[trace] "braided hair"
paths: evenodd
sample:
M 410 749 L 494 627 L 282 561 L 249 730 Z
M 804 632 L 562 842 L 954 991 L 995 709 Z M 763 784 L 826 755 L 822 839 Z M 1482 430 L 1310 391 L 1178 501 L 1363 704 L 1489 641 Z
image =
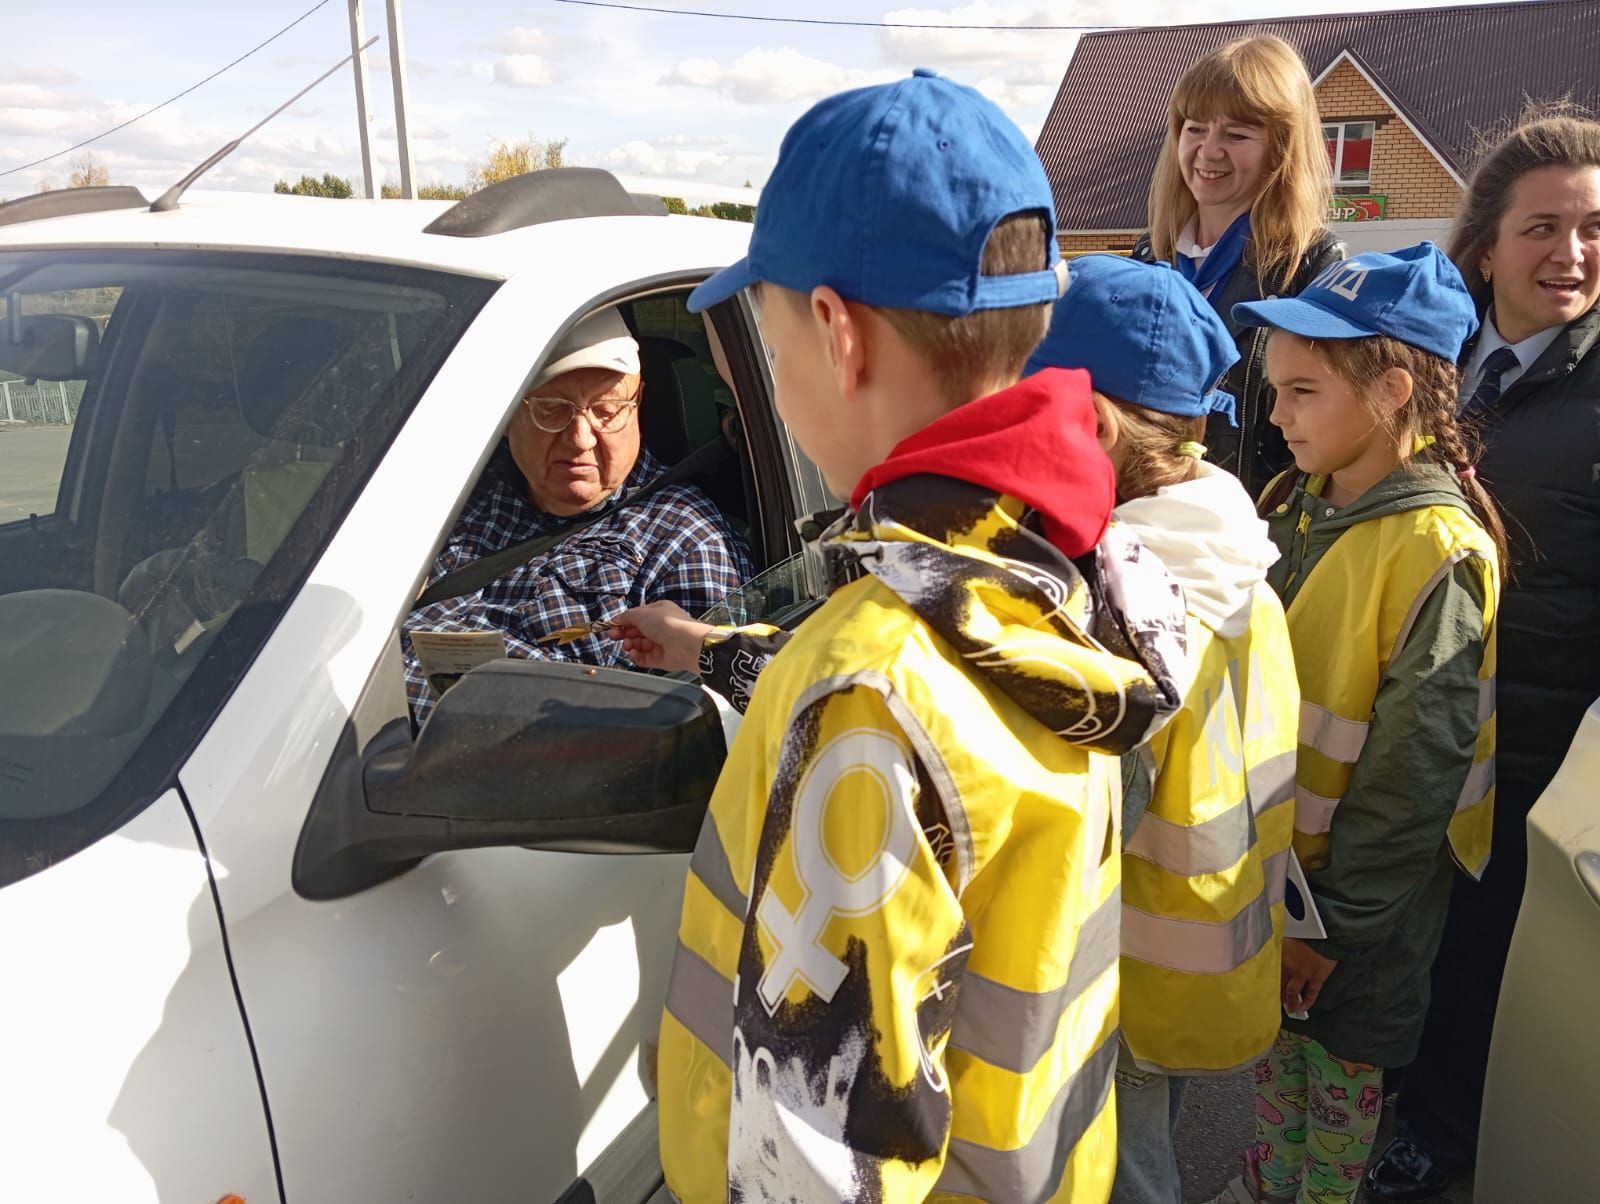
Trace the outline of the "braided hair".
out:
M 1335 374 L 1348 382 L 1363 399 L 1373 398 L 1377 381 L 1393 368 L 1408 372 L 1413 385 L 1410 399 L 1397 411 L 1390 411 L 1373 403 L 1368 408 L 1397 440 L 1403 441 L 1409 436 L 1417 450 L 1412 459 L 1438 463 L 1455 472 L 1463 494 L 1478 521 L 1494 542 L 1503 579 L 1508 567 L 1507 536 L 1498 508 L 1475 471 L 1482 449 L 1477 429 L 1458 420 L 1459 374 L 1457 366 L 1441 357 L 1388 336 L 1380 335 L 1356 339 L 1318 341 L 1315 345 Z

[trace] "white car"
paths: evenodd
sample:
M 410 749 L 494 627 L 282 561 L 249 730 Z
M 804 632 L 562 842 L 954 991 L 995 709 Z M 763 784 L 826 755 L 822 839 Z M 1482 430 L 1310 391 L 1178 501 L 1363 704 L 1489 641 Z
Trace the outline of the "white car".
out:
M 774 416 L 769 365 L 748 296 L 692 317 L 683 304 L 693 286 L 746 251 L 747 224 L 649 214 L 606 173 L 571 169 L 516 178 L 457 204 L 195 194 L 159 213 L 130 189 L 73 190 L 0 205 L 0 932 L 3 938 L 0 1200 L 309 1202 L 647 1200 L 660 1186 L 648 1056 L 666 990 L 687 858 L 724 753 L 723 715 L 698 685 L 655 675 L 523 661 L 493 663 L 463 677 L 414 736 L 396 634 L 526 383 L 564 330 L 597 307 L 618 304 L 645 344 L 645 442 L 667 464 L 722 439 L 729 453 L 699 479 L 778 583 L 743 597 L 744 614 L 764 618 L 806 595 L 795 519 L 829 503 L 820 479 Z
M 1596 1039 L 1600 976 L 1600 699 L 1587 710 L 1560 770 L 1529 813 L 1527 882 L 1502 982 L 1491 1049 L 1478 1148 L 1475 1199 L 1482 1204 L 1575 1204 L 1600 1197 L 1594 1152 L 1600 1141 L 1600 1113 L 1594 1087 L 1600 1076 L 1600 1040 Z

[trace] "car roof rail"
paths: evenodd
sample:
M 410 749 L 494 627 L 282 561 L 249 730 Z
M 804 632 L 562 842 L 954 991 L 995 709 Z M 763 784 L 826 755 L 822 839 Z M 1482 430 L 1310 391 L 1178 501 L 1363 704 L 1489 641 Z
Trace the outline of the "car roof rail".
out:
M 149 202 L 136 187 L 111 185 L 59 189 L 35 194 L 0 203 L 0 226 L 63 216 L 123 209 L 148 207 Z
M 598 168 L 570 167 L 542 169 L 514 176 L 485 187 L 453 205 L 424 228 L 425 233 L 462 237 L 482 237 L 555 221 L 596 216 L 636 216 L 642 213 L 661 211 L 643 207 L 610 172 Z

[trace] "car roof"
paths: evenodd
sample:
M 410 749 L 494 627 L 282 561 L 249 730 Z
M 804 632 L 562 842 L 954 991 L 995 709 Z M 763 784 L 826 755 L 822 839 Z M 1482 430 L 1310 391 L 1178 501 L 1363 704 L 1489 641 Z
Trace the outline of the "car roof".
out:
M 649 215 L 566 218 L 478 237 L 428 233 L 423 229 L 453 207 L 450 201 L 338 199 L 196 190 L 186 193 L 179 208 L 157 214 L 142 206 L 42 218 L 0 226 L 0 249 L 196 249 L 300 253 L 428 267 L 493 279 L 507 279 L 520 271 L 560 269 L 578 253 L 591 265 L 597 255 L 618 265 L 639 257 L 658 265 L 667 246 L 684 266 L 718 268 L 743 256 L 752 227 L 747 223 L 700 217 Z

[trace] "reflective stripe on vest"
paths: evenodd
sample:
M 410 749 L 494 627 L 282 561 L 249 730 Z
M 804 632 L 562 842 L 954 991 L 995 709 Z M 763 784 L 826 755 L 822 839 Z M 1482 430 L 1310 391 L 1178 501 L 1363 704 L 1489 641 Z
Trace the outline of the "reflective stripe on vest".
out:
M 946 1163 L 934 1190 L 1005 1204 L 1025 1204 L 1050 1199 L 1059 1185 L 1075 1146 L 1110 1102 L 1119 1039 L 1114 1031 L 1063 1084 L 1030 1140 L 1017 1149 L 1000 1149 L 952 1136 L 948 1143 Z
M 680 941 L 677 945 L 668 986 L 666 1011 L 726 1065 L 730 1065 L 733 1036 L 734 987 L 732 982 Z
M 1175 824 L 1149 812 L 1145 814 L 1124 846 L 1124 853 L 1143 858 L 1177 875 L 1186 876 L 1219 873 L 1234 867 L 1251 848 L 1250 800 L 1243 800 L 1211 819 L 1192 825 Z
M 959 1004 L 949 1040 L 950 1048 L 963 1050 L 991 1064 L 1024 1075 L 1055 1045 L 1062 1018 L 1070 1008 L 1102 975 L 1116 966 L 1119 950 L 1120 895 L 1114 892 L 1085 920 L 1079 932 L 1064 984 L 1051 992 L 1022 991 L 969 970 L 960 987 Z
M 1255 898 L 1230 921 L 1218 924 L 1158 916 L 1125 904 L 1122 919 L 1122 955 L 1191 974 L 1223 974 L 1245 963 L 1257 954 L 1272 935 L 1270 905 L 1264 893 Z
M 1357 760 L 1368 735 L 1369 723 L 1345 718 L 1310 701 L 1301 700 L 1299 740 L 1338 762 L 1352 764 Z
M 728 911 L 741 920 L 748 914 L 748 901 L 746 893 L 738 884 L 712 814 L 708 811 L 703 822 L 689 868 L 691 872 L 701 883 Z

